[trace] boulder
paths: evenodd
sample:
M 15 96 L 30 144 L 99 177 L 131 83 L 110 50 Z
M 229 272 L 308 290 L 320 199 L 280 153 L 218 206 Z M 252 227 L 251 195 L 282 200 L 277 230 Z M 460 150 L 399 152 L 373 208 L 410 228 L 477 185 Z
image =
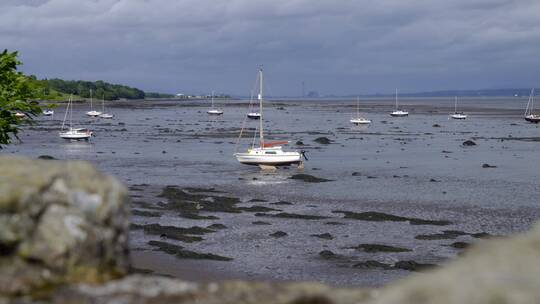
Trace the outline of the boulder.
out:
M 2 156 L 0 160 L 0 237 L 0 295 L 21 295 L 35 292 L 41 289 L 49 289 L 57 284 L 85 282 L 90 283 L 98 283 L 127 274 L 129 267 L 128 235 L 129 219 L 129 201 L 127 189 L 115 178 L 101 174 L 85 162 L 64 162 L 53 160 L 33 160 L 16 157 Z
M 540 254 L 540 225 L 537 225 L 531 232 L 524 234 L 507 238 L 484 240 L 466 250 L 464 255 L 442 267 L 402 280 L 380 290 L 380 297 L 367 303 L 374 304 L 388 304 L 392 303 L 411 304 L 425 304 L 429 303 L 448 304 L 472 303 L 477 304 L 500 303 L 538 303 L 540 298 L 540 275 L 540 265 L 538 261 Z

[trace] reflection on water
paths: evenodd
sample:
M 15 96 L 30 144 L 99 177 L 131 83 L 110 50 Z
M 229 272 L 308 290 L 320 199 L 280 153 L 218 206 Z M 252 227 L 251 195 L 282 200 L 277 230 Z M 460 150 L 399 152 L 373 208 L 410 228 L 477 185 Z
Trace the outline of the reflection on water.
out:
M 94 149 L 94 145 L 91 138 L 91 140 L 89 141 L 69 141 L 65 140 L 60 144 L 59 145 L 65 153 L 65 154 L 70 156 L 75 157 L 79 155 L 83 155 L 93 151 Z

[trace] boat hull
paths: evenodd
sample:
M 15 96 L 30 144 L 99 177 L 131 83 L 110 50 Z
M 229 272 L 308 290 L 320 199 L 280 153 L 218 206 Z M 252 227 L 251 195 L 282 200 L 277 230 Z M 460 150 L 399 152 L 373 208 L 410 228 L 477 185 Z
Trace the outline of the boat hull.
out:
M 287 152 L 287 153 L 275 155 L 259 155 L 247 153 L 236 153 L 235 156 L 240 163 L 248 165 L 256 165 L 279 166 L 284 166 L 292 164 L 301 164 L 302 160 L 301 154 L 297 152 Z
M 248 116 L 248 118 L 256 120 L 260 119 L 261 115 L 260 117 L 260 114 L 256 114 L 250 113 L 246 116 Z
M 223 111 L 215 110 L 211 110 L 207 111 L 207 114 L 212 115 L 222 115 L 223 113 Z
M 94 111 L 90 111 L 85 114 L 91 117 L 97 117 L 103 113 L 95 111 Z
M 463 120 L 467 118 L 467 115 L 461 114 L 453 114 L 449 116 L 453 119 L 459 120 Z
M 69 140 L 89 140 L 91 137 L 92 136 L 90 132 L 90 134 L 76 134 L 64 133 L 60 133 L 59 136 L 64 139 Z
M 409 115 L 406 111 L 405 113 L 390 113 L 390 116 L 395 117 L 407 117 Z
M 540 123 L 540 117 L 525 117 L 525 120 L 532 123 Z
M 359 119 L 352 119 L 349 121 L 353 124 L 358 125 L 362 125 L 371 124 L 371 120 Z

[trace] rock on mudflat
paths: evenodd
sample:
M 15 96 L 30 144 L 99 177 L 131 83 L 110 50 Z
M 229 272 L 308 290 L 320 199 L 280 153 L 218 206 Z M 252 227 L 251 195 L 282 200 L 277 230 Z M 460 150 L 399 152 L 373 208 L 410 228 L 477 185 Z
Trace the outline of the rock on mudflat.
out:
M 473 141 L 471 140 L 467 140 L 463 142 L 462 145 L 465 146 L 474 146 L 478 145 Z
M 33 160 L 15 157 L 0 157 L 0 229 L 0 295 L 24 294 L 63 283 L 80 282 L 97 283 L 126 274 L 129 268 L 128 243 L 129 211 L 129 202 L 127 189 L 113 177 L 103 175 L 84 162 L 65 162 L 45 160 Z

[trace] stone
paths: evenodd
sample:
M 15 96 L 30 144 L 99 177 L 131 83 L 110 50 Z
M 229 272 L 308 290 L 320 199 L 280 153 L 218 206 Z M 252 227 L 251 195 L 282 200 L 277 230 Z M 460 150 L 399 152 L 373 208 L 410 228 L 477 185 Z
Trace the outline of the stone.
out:
M 319 137 L 315 139 L 314 140 L 314 141 L 320 144 L 328 145 L 329 144 L 333 141 L 326 137 Z
M 465 146 L 474 146 L 478 145 L 473 141 L 471 140 L 467 140 L 463 142 L 462 145 Z
M 413 304 L 425 304 L 430 303 L 447 304 L 470 303 L 480 304 L 497 303 L 537 303 L 540 298 L 540 276 L 540 265 L 537 260 L 540 255 L 540 225 L 538 225 L 530 232 L 508 238 L 499 238 L 482 240 L 475 244 L 471 245 L 463 255 L 444 266 L 429 270 L 419 275 L 413 275 L 406 279 L 381 289 L 379 298 L 366 302 L 372 304 L 388 304 L 392 303 Z
M 3 155 L 0 159 L 0 237 L 0 295 L 22 295 L 59 284 L 81 282 L 98 283 L 127 274 L 130 266 L 128 244 L 129 212 L 129 201 L 127 189 L 116 179 L 98 172 L 85 162 L 69 162 L 45 160 L 34 160 Z

